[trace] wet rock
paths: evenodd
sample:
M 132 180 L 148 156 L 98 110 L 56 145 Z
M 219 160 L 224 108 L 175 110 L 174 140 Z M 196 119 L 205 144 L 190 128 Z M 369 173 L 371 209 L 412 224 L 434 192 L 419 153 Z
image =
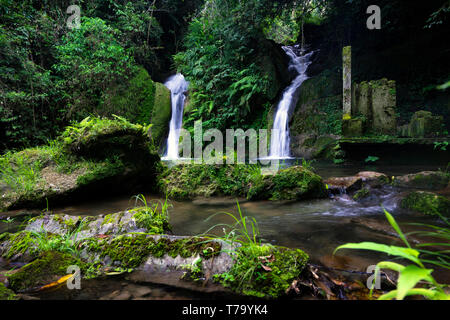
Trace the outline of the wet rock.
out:
M 328 185 L 328 190 L 333 194 L 349 193 L 355 191 L 359 190 L 362 186 L 363 181 L 361 177 L 353 176 L 351 177 L 344 177 L 330 178 L 324 181 L 325 184 Z
M 117 291 L 113 291 L 113 292 L 108 294 L 104 296 L 99 298 L 99 300 L 112 300 L 116 298 L 116 297 L 120 295 L 121 291 L 119 290 L 115 290 Z
M 366 172 L 361 172 L 354 176 L 345 177 L 330 178 L 324 181 L 328 186 L 329 191 L 333 194 L 351 193 L 356 192 L 360 190 L 364 187 L 377 188 L 381 187 L 389 183 L 389 178 L 384 174 L 376 172 L 364 171 Z
M 131 293 L 133 299 L 142 298 L 147 296 L 151 294 L 152 293 L 152 289 L 149 289 L 151 288 L 144 286 L 140 286 L 131 284 L 126 286 L 126 291 Z
M 427 215 L 444 216 L 450 217 L 450 200 L 444 197 L 430 192 L 419 191 L 410 193 L 407 197 L 402 200 L 401 204 L 402 208 L 413 210 Z
M 393 181 L 393 185 L 397 187 L 406 188 L 426 190 L 440 190 L 446 188 L 450 181 L 450 174 L 438 171 L 427 171 L 414 174 L 407 174 L 409 175 L 395 177 Z
M 114 300 L 130 300 L 132 296 L 130 292 L 126 290 L 121 291 L 118 295 L 111 299 Z

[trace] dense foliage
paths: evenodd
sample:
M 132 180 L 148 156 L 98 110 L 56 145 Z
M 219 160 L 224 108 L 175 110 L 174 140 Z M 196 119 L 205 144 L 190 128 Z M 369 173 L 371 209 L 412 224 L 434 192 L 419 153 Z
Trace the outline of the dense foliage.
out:
M 44 143 L 48 138 L 52 138 L 71 120 L 80 120 L 92 113 L 108 116 L 112 88 L 124 83 L 138 71 L 137 65 L 143 65 L 152 75 L 157 74 L 168 67 L 166 59 L 172 52 L 164 52 L 164 58 L 160 53 L 166 34 L 173 35 L 186 23 L 179 16 L 188 15 L 195 10 L 197 1 L 192 1 L 188 4 L 177 6 L 178 1 L 169 0 L 155 1 L 100 0 L 90 1 L 33 1 L 1 0 L 0 8 L 0 149 L 20 148 Z M 81 9 L 81 23 L 79 29 L 67 27 L 67 23 L 70 16 L 66 11 L 70 5 L 79 5 Z M 166 17 L 161 12 L 171 16 L 171 22 L 167 24 Z

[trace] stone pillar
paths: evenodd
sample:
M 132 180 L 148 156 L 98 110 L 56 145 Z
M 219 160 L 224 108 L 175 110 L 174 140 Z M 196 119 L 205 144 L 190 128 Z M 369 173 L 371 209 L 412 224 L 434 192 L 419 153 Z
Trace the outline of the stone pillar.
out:
M 396 82 L 392 80 L 382 79 L 375 81 L 371 81 L 370 85 L 372 93 L 372 103 L 373 125 L 374 131 L 381 134 L 396 134 L 397 128 L 396 101 Z
M 351 118 L 352 100 L 352 90 L 351 67 L 351 45 L 343 48 L 342 54 L 343 56 L 343 119 L 347 119 Z

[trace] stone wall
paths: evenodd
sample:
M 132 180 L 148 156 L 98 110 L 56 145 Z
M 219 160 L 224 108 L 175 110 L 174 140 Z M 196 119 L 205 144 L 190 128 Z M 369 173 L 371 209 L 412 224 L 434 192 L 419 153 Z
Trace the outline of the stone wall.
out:
M 353 85 L 352 96 L 352 118 L 359 118 L 363 124 L 362 133 L 369 133 L 393 135 L 397 132 L 396 96 L 396 83 L 392 80 L 383 79 L 355 84 Z

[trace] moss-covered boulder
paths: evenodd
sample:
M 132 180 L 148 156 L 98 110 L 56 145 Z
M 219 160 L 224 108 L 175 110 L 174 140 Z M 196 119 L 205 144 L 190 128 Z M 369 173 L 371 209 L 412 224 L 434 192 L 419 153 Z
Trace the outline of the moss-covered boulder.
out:
M 7 288 L 6 288 L 4 284 L 0 282 L 0 300 L 17 300 L 19 299 L 15 293 L 11 290 Z
M 156 146 L 160 148 L 165 142 L 165 138 L 168 136 L 169 130 L 169 125 L 171 118 L 172 113 L 171 106 L 171 94 L 169 90 L 162 84 L 156 82 L 155 89 L 155 100 L 153 110 L 151 117 L 151 123 L 150 134 L 153 141 Z
M 401 204 L 402 208 L 408 209 L 422 213 L 428 215 L 443 216 L 450 217 L 450 200 L 442 196 L 433 193 L 427 192 L 419 191 L 410 193 L 407 197 L 402 200 Z
M 160 183 L 161 191 L 169 196 L 170 198 L 184 200 L 199 197 L 224 196 L 240 196 L 245 197 L 250 186 L 250 181 L 252 177 L 261 175 L 260 168 L 243 165 L 217 165 L 195 164 L 181 164 L 168 169 L 160 176 Z
M 140 67 L 135 76 L 131 78 L 128 82 L 117 87 L 112 88 L 106 93 L 108 109 L 104 110 L 99 110 L 98 114 L 107 116 L 113 114 L 121 115 L 133 122 L 147 125 L 152 123 L 151 131 L 150 131 L 156 146 L 160 145 L 168 131 L 171 114 L 171 107 L 170 92 L 163 84 L 153 81 L 146 70 Z
M 327 159 L 334 160 L 336 154 L 336 150 L 338 143 L 338 136 L 332 135 L 301 134 L 291 137 L 291 151 L 296 157 L 300 157 L 306 159 Z
M 237 293 L 260 298 L 278 298 L 285 295 L 294 280 L 299 279 L 301 273 L 309 260 L 309 256 L 300 249 L 291 249 L 268 245 L 247 244 L 236 249 L 232 254 L 234 260 L 234 264 L 229 271 L 215 276 L 215 280 L 230 288 Z
M 445 172 L 437 171 L 425 171 L 414 174 L 407 174 L 409 175 L 395 177 L 392 183 L 395 186 L 403 188 L 407 188 L 427 190 L 440 190 L 446 188 L 450 181 L 450 174 Z
M 326 187 L 322 180 L 322 178 L 306 168 L 300 166 L 296 166 L 287 169 L 281 170 L 276 174 L 256 177 L 252 180 L 250 189 L 249 189 L 247 197 L 250 200 L 262 200 L 266 199 L 275 200 L 299 200 L 315 198 L 325 198 L 328 194 Z
M 28 207 L 44 207 L 49 204 L 53 205 L 76 197 L 98 195 L 104 193 L 116 193 L 124 188 L 134 189 L 139 186 L 151 189 L 156 188 L 156 182 L 160 167 L 160 158 L 148 136 L 148 127 L 133 124 L 122 118 L 118 117 L 111 119 L 90 117 L 82 121 L 66 128 L 63 134 L 47 146 L 33 148 L 14 153 L 8 153 L 0 158 L 0 183 L 6 186 L 3 190 L 0 200 L 0 209 L 7 210 Z
M 144 233 L 149 235 L 162 234 L 166 234 L 171 232 L 171 227 L 168 220 L 167 212 L 156 207 L 140 207 L 117 213 L 97 216 L 85 216 L 53 215 L 47 214 L 32 218 L 27 223 L 24 230 L 13 234 L 5 233 L 0 236 L 0 256 L 13 261 L 28 262 L 34 259 L 46 248 L 46 244 L 52 243 L 54 247 L 57 247 L 62 250 L 72 251 L 77 244 L 87 239 L 106 237 L 111 238 L 126 234 L 135 233 Z

